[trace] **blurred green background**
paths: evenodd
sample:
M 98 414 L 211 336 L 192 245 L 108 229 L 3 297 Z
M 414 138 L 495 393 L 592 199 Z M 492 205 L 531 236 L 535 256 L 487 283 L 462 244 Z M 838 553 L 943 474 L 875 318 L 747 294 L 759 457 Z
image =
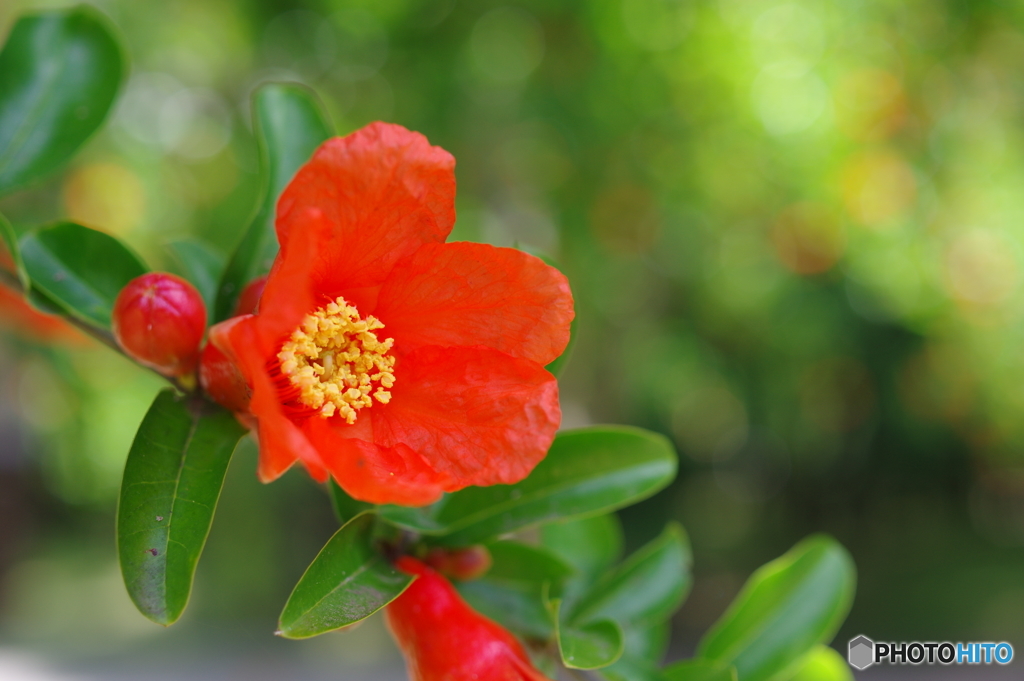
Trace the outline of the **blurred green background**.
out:
M 0 201 L 0 209 L 20 228 L 64 216 L 119 235 L 158 268 L 179 269 L 164 245 L 193 235 L 228 253 L 252 214 L 258 183 L 247 101 L 255 85 L 268 80 L 300 81 L 317 89 L 342 135 L 374 120 L 393 121 L 422 132 L 457 157 L 458 219 L 453 238 L 541 249 L 562 261 L 574 285 L 580 321 L 578 343 L 563 378 L 565 426 L 627 422 L 667 433 L 681 452 L 682 471 L 674 487 L 623 514 L 631 548 L 654 536 L 668 518 L 680 519 L 691 534 L 696 558 L 695 590 L 675 621 L 679 650 L 692 646 L 753 570 L 814 530 L 831 532 L 851 550 L 859 568 L 859 595 L 838 643 L 860 632 L 879 640 L 1004 640 L 1024 645 L 1024 584 L 1024 317 L 1024 4 L 994 0 L 521 0 L 517 2 L 434 0 L 109 0 L 94 2 L 121 30 L 134 66 L 112 118 L 60 177 Z M 301 645 L 269 637 L 287 592 L 333 529 L 327 500 L 301 472 L 265 487 L 256 483 L 253 448 L 238 452 L 199 574 L 194 602 L 181 624 L 165 634 L 132 611 L 115 565 L 112 522 L 120 471 L 133 434 L 159 383 L 112 353 L 87 343 L 41 346 L 17 323 L 0 340 L 0 645 L 94 658 L 155 644 L 163 636 L 201 647 L 225 638 L 356 666 L 395 662 L 379 625 Z M 7 0 L 0 4 L 0 36 L 20 12 L 67 3 Z

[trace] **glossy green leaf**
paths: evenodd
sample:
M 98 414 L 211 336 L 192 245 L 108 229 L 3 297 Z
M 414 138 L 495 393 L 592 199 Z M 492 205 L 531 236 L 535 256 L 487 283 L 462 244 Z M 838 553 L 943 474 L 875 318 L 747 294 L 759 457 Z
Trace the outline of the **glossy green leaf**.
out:
M 206 541 L 232 452 L 245 431 L 230 413 L 211 404 L 176 395 L 168 388 L 159 394 L 141 424 L 126 461 L 117 516 L 118 551 L 123 576 L 129 594 L 141 613 L 157 623 L 169 625 L 180 617 L 188 601 L 196 565 Z
M 121 289 L 132 279 L 145 273 L 147 269 L 140 259 L 113 236 L 69 222 L 64 222 L 33 230 L 22 236 L 19 244 L 23 262 L 32 284 L 66 312 L 98 328 L 109 329 L 114 302 Z
M 375 505 L 354 499 L 350 496 L 335 482 L 333 478 L 328 479 L 328 489 L 331 499 L 332 507 L 339 522 L 343 524 L 347 522 L 361 513 L 373 509 Z
M 562 662 L 566 667 L 578 669 L 596 669 L 610 665 L 620 658 L 624 649 L 623 633 L 618 625 L 610 620 L 599 620 L 576 626 L 568 626 L 564 623 L 560 622 L 556 630 L 556 638 Z M 550 601 L 549 606 L 554 617 L 558 620 L 561 604 L 559 600 Z
M 600 670 L 600 674 L 610 681 L 660 681 L 660 665 L 668 646 L 670 635 L 670 628 L 667 621 L 645 626 L 631 625 L 623 626 L 624 650 L 622 656 L 611 665 Z
M 477 611 L 494 620 L 511 631 L 522 636 L 546 640 L 554 636 L 554 625 L 552 617 L 546 606 L 547 592 L 543 584 L 529 581 L 494 580 L 486 577 L 481 579 L 456 583 L 456 587 L 469 604 Z
M 0 195 L 27 184 L 59 168 L 102 123 L 116 96 L 125 72 L 125 62 L 122 51 L 105 18 L 92 8 L 83 5 L 73 8 L 25 15 L 15 23 L 0 54 Z
M 554 584 L 562 582 L 574 573 L 574 569 L 550 551 L 513 541 L 498 541 L 487 544 L 494 565 L 486 575 L 490 580 L 520 581 L 540 583 L 548 582 Z
M 16 277 L 22 288 L 27 290 L 30 286 L 30 282 L 21 259 L 17 236 L 12 226 L 3 214 L 0 212 L 0 239 L 14 264 L 14 271 L 12 274 Z
M 621 557 L 623 540 L 621 524 L 615 514 L 611 513 L 589 517 L 545 524 L 540 529 L 541 544 L 574 567 L 589 584 Z
M 412 581 L 411 577 L 397 570 L 374 546 L 373 535 L 375 518 L 372 514 L 363 514 L 351 520 L 335 533 L 304 573 L 289 598 L 280 617 L 278 633 L 286 638 L 301 639 L 338 629 L 362 620 L 394 600 Z
M 720 663 L 701 659 L 692 659 L 677 663 L 663 670 L 662 678 L 666 681 L 738 681 L 737 672 L 734 667 Z
M 306 87 L 293 83 L 270 83 L 262 86 L 255 92 L 252 104 L 254 131 L 259 146 L 262 187 L 262 198 L 256 213 L 225 269 L 218 288 L 214 319 L 220 321 L 232 315 L 239 294 L 250 281 L 268 272 L 279 248 L 274 225 L 277 200 L 289 181 L 322 142 L 334 134 L 328 115 L 316 94 Z
M 705 636 L 699 647 L 701 657 L 735 666 L 742 681 L 763 681 L 778 679 L 788 672 L 814 647 L 830 640 L 848 613 L 855 589 L 855 568 L 846 550 L 829 536 L 817 535 L 800 542 L 786 554 L 757 570 L 722 617 Z
M 446 496 L 431 506 L 419 509 L 390 506 L 380 506 L 379 514 L 394 524 L 426 534 L 443 536 L 440 542 L 453 546 L 472 544 L 534 524 L 610 511 L 646 498 L 667 485 L 676 474 L 677 460 L 671 444 L 663 436 L 636 428 L 622 427 L 592 427 L 558 434 L 547 456 L 526 479 L 516 484 L 466 489 Z
M 792 676 L 786 677 L 784 681 L 855 681 L 850 667 L 842 655 L 829 646 L 819 645 L 813 649 L 805 656 Z
M 640 665 L 633 661 L 622 657 L 610 666 L 597 670 L 598 677 L 611 681 L 664 681 L 660 671 L 648 666 Z
M 475 609 L 518 634 L 539 639 L 549 639 L 555 634 L 552 617 L 547 608 L 548 595 L 559 591 L 561 583 L 573 573 L 573 568 L 546 550 L 511 541 L 498 541 L 487 544 L 494 564 L 483 578 L 456 584 L 462 594 Z
M 692 559 L 688 540 L 681 526 L 672 522 L 660 536 L 636 552 L 614 570 L 601 578 L 573 608 L 567 619 L 572 623 L 579 623 L 600 619 L 611 619 L 623 625 L 635 622 L 650 623 L 664 621 L 672 615 L 682 602 L 691 585 L 690 567 Z
M 204 242 L 194 239 L 184 239 L 168 243 L 166 247 L 180 267 L 181 275 L 194 285 L 201 295 L 206 305 L 209 317 L 214 305 L 218 282 L 224 267 L 224 259 L 223 255 Z

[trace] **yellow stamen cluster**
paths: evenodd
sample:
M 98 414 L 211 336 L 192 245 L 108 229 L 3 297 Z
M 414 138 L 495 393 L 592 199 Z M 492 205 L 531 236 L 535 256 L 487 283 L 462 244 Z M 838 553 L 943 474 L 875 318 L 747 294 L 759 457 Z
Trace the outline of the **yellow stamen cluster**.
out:
M 308 315 L 283 345 L 277 356 L 283 373 L 299 391 L 299 402 L 318 411 L 321 417 L 342 416 L 350 425 L 356 421 L 358 410 L 373 404 L 371 397 L 385 404 L 392 398 L 389 390 L 395 383 L 393 369 L 396 358 L 387 354 L 393 345 L 393 339 L 379 340 L 375 332 L 385 326 L 372 315 L 362 320 L 356 308 L 348 304 L 341 296 L 336 300 Z

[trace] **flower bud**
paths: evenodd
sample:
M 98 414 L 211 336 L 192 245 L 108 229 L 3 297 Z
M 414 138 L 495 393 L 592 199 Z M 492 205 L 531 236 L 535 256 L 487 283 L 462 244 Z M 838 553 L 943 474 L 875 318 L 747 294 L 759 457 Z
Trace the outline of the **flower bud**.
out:
M 237 301 L 235 309 L 232 316 L 246 315 L 255 313 L 267 281 L 267 276 L 265 275 L 253 280 L 244 288 Z
M 483 576 L 488 572 L 492 564 L 492 558 L 488 549 L 482 545 L 475 545 L 470 547 L 457 549 L 434 548 L 430 550 L 425 560 L 428 565 L 447 577 L 463 581 L 473 580 Z
M 406 658 L 411 681 L 467 681 L 485 679 L 496 681 L 550 681 L 533 666 L 521 645 L 510 632 L 470 608 L 447 580 L 426 565 L 409 557 L 402 557 L 397 564 L 398 568 L 418 577 L 386 610 L 387 624 Z
M 205 305 L 198 291 L 185 280 L 167 273 L 149 273 L 132 280 L 120 292 L 115 302 L 112 318 L 114 337 L 128 356 L 166 376 L 185 376 L 195 370 L 199 357 L 199 349 L 206 323 Z

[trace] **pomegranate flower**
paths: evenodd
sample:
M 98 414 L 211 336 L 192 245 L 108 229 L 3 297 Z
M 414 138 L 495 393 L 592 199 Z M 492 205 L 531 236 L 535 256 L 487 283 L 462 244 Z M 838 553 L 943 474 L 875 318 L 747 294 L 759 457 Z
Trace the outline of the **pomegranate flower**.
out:
M 260 478 L 270 482 L 299 460 L 318 481 L 332 475 L 351 496 L 368 502 L 423 505 L 461 487 L 515 482 L 524 478 L 545 455 L 560 421 L 556 379 L 543 367 L 561 354 L 568 342 L 573 303 L 567 280 L 557 270 L 518 250 L 465 242 L 443 243 L 454 223 L 454 158 L 401 126 L 374 123 L 348 136 L 327 141 L 299 171 L 279 199 L 276 227 L 280 248 L 255 313 L 234 318 L 212 328 L 210 340 L 238 365 L 252 393 L 249 408 L 258 424 Z
M 418 576 L 408 589 L 386 608 L 386 622 L 407 660 L 411 681 L 474 681 L 484 679 L 491 681 L 550 681 L 534 667 L 522 647 L 510 632 L 470 608 L 449 583 L 430 568 L 410 557 L 403 557 L 398 563 L 399 569 Z

